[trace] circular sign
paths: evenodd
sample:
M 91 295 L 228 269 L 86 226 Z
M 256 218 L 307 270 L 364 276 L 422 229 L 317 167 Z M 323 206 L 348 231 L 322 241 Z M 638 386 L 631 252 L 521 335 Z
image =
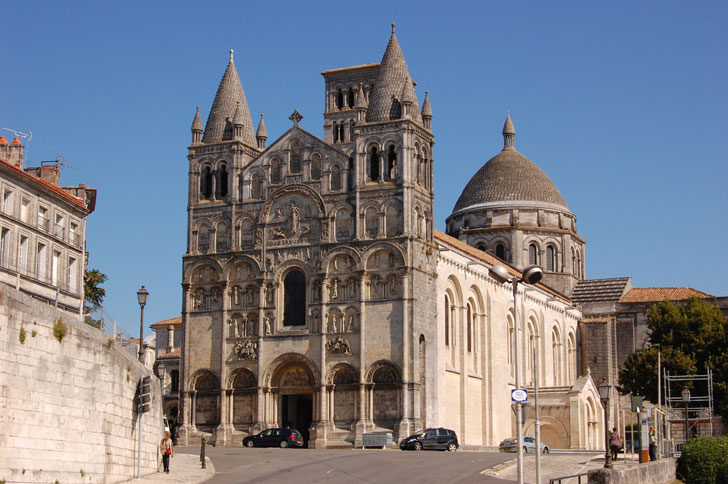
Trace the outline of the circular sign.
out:
M 527 390 L 521 389 L 515 389 L 513 390 L 512 391 L 512 401 L 520 402 L 524 402 L 528 400 L 528 394 Z

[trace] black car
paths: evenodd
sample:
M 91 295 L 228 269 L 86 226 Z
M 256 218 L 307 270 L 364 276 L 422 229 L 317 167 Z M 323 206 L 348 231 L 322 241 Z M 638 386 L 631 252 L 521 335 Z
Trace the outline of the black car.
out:
M 302 435 L 295 429 L 273 428 L 262 431 L 255 435 L 245 437 L 242 442 L 244 447 L 279 447 L 283 448 L 290 447 L 303 447 L 304 443 Z
M 430 428 L 418 432 L 402 440 L 399 445 L 401 450 L 421 450 L 425 449 L 440 450 L 445 450 L 453 452 L 458 449 L 459 445 L 456 433 L 452 430 L 441 428 Z

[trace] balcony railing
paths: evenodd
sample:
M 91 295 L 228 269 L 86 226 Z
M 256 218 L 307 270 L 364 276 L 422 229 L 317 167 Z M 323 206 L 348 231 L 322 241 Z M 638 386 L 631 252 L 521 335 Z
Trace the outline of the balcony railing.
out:
M 49 231 L 49 226 L 50 222 L 47 218 L 39 216 L 37 220 L 37 228 L 38 228 L 47 232 Z

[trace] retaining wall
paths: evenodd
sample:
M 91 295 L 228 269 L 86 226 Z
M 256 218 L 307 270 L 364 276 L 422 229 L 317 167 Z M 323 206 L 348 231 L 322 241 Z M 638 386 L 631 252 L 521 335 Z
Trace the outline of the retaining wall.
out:
M 118 349 L 109 335 L 80 321 L 80 316 L 66 313 L 17 291 L 11 286 L 0 284 L 0 418 L 0 482 L 15 483 L 47 482 L 72 483 L 115 483 L 135 477 L 137 461 L 138 421 L 134 406 L 134 397 L 138 380 L 143 376 L 153 374 L 127 351 Z M 143 416 L 141 461 L 143 475 L 157 471 L 157 451 L 163 428 L 159 380 L 153 376 L 151 411 Z
M 676 460 L 670 458 L 642 464 L 632 467 L 624 469 L 603 469 L 590 471 L 588 474 L 588 484 L 671 484 L 676 478 Z

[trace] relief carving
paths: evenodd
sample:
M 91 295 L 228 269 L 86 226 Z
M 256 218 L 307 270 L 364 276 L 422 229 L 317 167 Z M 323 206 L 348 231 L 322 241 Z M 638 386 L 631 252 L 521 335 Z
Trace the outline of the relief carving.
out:
M 332 354 L 340 354 L 351 355 L 351 349 L 349 343 L 345 339 L 338 335 L 336 338 L 327 342 L 326 345 L 328 352 Z
M 234 346 L 233 352 L 237 356 L 239 360 L 258 360 L 257 349 L 257 342 L 250 339 L 246 339 L 245 341 L 239 342 Z

